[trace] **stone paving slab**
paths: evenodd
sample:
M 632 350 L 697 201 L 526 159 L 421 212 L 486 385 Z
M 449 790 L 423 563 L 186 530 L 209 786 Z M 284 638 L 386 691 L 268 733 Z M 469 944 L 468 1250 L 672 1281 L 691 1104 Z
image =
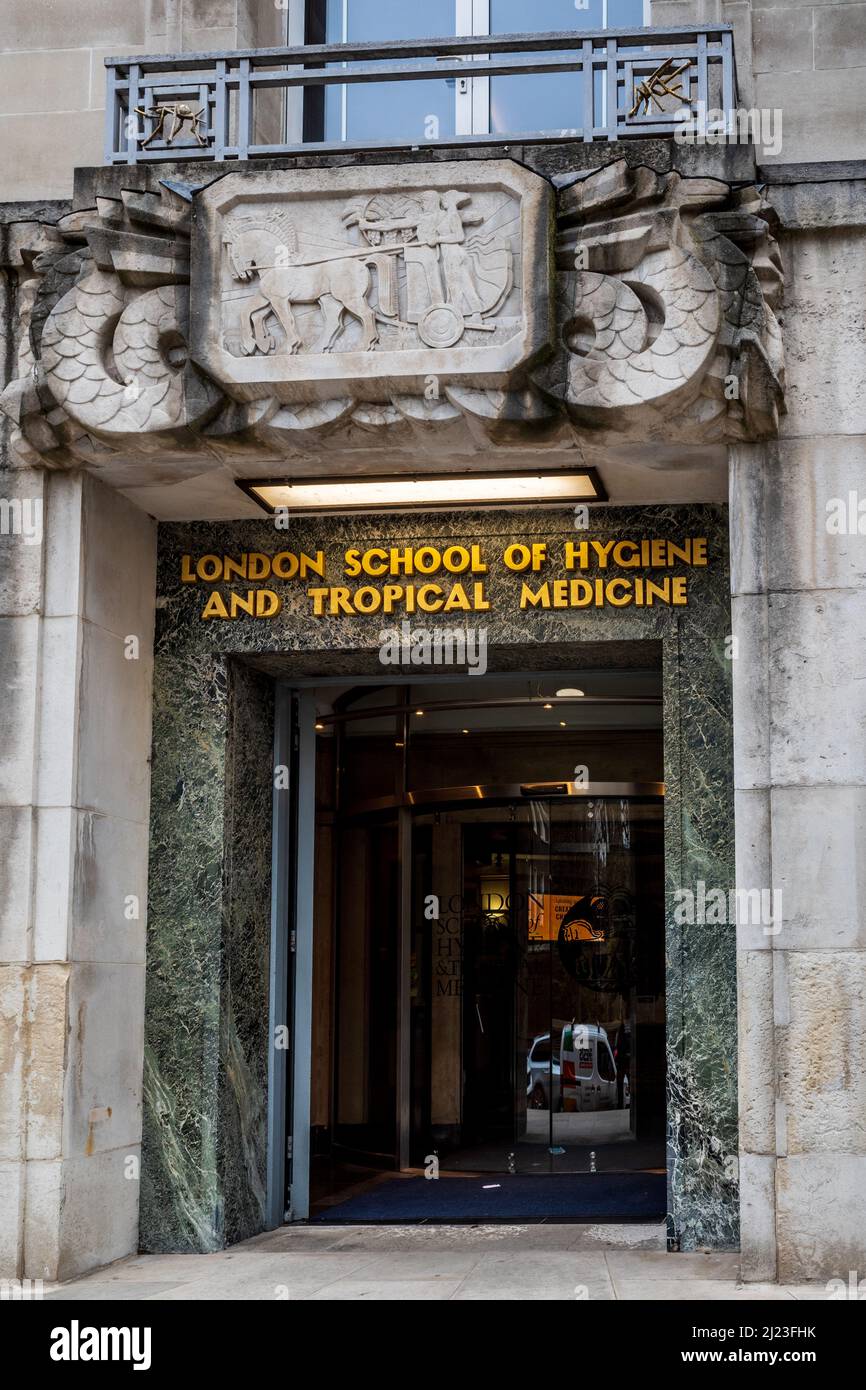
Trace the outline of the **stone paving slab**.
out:
M 825 1285 L 740 1284 L 737 1253 L 666 1253 L 663 1227 L 654 1224 L 629 1226 L 534 1225 L 530 1226 L 286 1227 L 213 1254 L 139 1255 L 46 1291 L 47 1300 L 238 1301 L 561 1301 L 565 1300 L 752 1301 L 827 1300 Z
M 315 1292 L 306 1301 L 342 1300 L 347 1301 L 445 1301 L 453 1299 L 460 1288 L 462 1281 L 458 1279 L 428 1280 L 414 1279 L 397 1284 L 390 1281 L 345 1280 Z
M 615 1280 L 615 1297 L 620 1301 L 736 1301 L 748 1303 L 754 1301 L 793 1301 L 792 1295 L 782 1286 L 753 1284 L 741 1285 L 722 1279 L 703 1278 L 693 1283 L 677 1279 L 669 1280 L 651 1274 L 643 1277 Z
M 735 1283 L 739 1277 L 739 1253 L 729 1252 L 708 1254 L 700 1253 L 686 1253 L 672 1254 L 656 1251 L 630 1251 L 608 1250 L 605 1255 L 613 1278 L 657 1278 L 665 1280 L 730 1280 Z
M 159 1295 L 166 1294 L 171 1295 L 171 1291 L 180 1290 L 184 1287 L 177 1282 L 146 1280 L 138 1280 L 125 1283 L 119 1280 L 108 1282 L 90 1280 L 86 1282 L 80 1281 L 73 1285 L 61 1285 L 44 1294 L 45 1301 L 66 1301 L 70 1300 L 91 1302 L 108 1301 L 135 1301 L 150 1300 Z

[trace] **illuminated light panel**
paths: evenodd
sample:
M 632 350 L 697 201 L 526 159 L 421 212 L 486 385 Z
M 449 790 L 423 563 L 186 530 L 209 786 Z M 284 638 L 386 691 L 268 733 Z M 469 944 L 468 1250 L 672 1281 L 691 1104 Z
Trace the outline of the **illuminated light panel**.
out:
M 425 509 L 543 504 L 603 500 L 605 494 L 593 470 L 581 470 L 576 472 L 563 472 L 407 478 L 350 479 L 329 481 L 319 479 L 238 481 L 238 486 L 270 513 L 284 506 L 291 512 L 339 512 Z

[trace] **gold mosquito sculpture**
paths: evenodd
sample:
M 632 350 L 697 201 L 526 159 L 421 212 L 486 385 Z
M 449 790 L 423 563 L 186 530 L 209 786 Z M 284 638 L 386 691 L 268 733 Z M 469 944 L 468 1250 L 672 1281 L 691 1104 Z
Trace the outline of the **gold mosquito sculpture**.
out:
M 188 122 L 190 127 L 190 131 L 201 147 L 208 143 L 201 133 L 200 127 L 204 111 L 202 107 L 195 109 L 186 102 L 175 102 L 146 108 L 134 108 L 136 114 L 155 122 L 153 130 L 146 138 L 139 142 L 143 148 L 147 148 L 151 142 L 158 138 L 162 138 L 169 145 Z M 167 133 L 165 129 L 166 121 L 171 116 L 171 124 Z
M 628 118 L 633 118 L 643 105 L 645 114 L 650 114 L 653 100 L 663 110 L 661 98 L 665 96 L 673 96 L 685 102 L 686 98 L 680 84 L 672 85 L 679 76 L 688 69 L 690 62 L 688 58 L 679 68 L 674 67 L 674 58 L 668 58 L 646 78 L 634 86 L 635 101 Z

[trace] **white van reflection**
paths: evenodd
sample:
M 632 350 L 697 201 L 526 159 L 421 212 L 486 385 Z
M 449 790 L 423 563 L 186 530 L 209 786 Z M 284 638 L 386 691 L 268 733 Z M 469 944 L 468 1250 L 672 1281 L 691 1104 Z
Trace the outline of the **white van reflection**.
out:
M 530 1109 L 545 1110 L 550 1108 L 550 1091 L 553 1095 L 553 1108 L 557 1111 L 561 1110 L 560 1078 L 560 1061 L 556 1038 L 554 1044 L 554 1054 L 551 1067 L 551 1033 L 544 1033 L 534 1038 L 527 1055 L 527 1104 Z
M 623 1075 L 620 1101 L 617 1084 L 617 1066 L 606 1030 L 598 1025 L 572 1022 L 563 1028 L 561 1035 L 539 1034 L 533 1040 L 527 1055 L 527 1106 L 533 1109 L 550 1109 L 552 1100 L 554 1110 L 577 1113 L 630 1107 L 629 1076 Z

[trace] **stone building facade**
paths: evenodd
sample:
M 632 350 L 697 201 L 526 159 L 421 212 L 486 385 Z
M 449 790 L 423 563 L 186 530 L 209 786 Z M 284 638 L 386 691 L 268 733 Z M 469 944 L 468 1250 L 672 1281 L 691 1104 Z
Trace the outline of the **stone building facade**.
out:
M 490 672 L 606 669 L 624 647 L 659 669 L 663 698 L 669 1250 L 740 1247 L 746 1280 L 843 1278 L 866 1261 L 866 1083 L 863 1076 L 866 952 L 859 860 L 866 780 L 862 480 L 866 456 L 866 157 L 858 111 L 866 44 L 866 5 L 655 2 L 652 26 L 732 24 L 740 105 L 782 114 L 781 144 L 691 142 L 653 133 L 615 141 L 498 139 L 211 160 L 102 165 L 104 56 L 206 53 L 304 42 L 305 7 L 170 0 L 64 7 L 13 3 L 4 38 L 2 224 L 2 783 L 0 1266 L 10 1276 L 64 1278 L 141 1249 L 212 1250 L 282 1219 L 286 1114 L 311 1116 L 310 1081 L 273 1050 L 273 1029 L 298 1018 L 314 971 L 313 904 L 272 849 L 287 813 L 274 790 L 281 688 L 318 677 L 375 678 L 379 610 L 311 611 L 307 586 L 278 585 L 279 611 L 204 622 L 196 556 L 323 554 L 329 585 L 349 547 L 574 543 L 573 507 L 321 516 L 290 516 L 288 540 L 239 481 L 463 478 L 582 471 L 602 483 L 586 534 L 600 541 L 705 538 L 711 561 L 690 580 L 689 607 L 597 607 L 518 600 L 514 575 L 490 576 Z M 771 921 L 678 920 L 678 894 L 701 885 L 769 894 L 781 909 Z M 289 898 L 297 960 L 280 995 Z M 414 228 L 407 243 L 388 241 L 400 219 Z

